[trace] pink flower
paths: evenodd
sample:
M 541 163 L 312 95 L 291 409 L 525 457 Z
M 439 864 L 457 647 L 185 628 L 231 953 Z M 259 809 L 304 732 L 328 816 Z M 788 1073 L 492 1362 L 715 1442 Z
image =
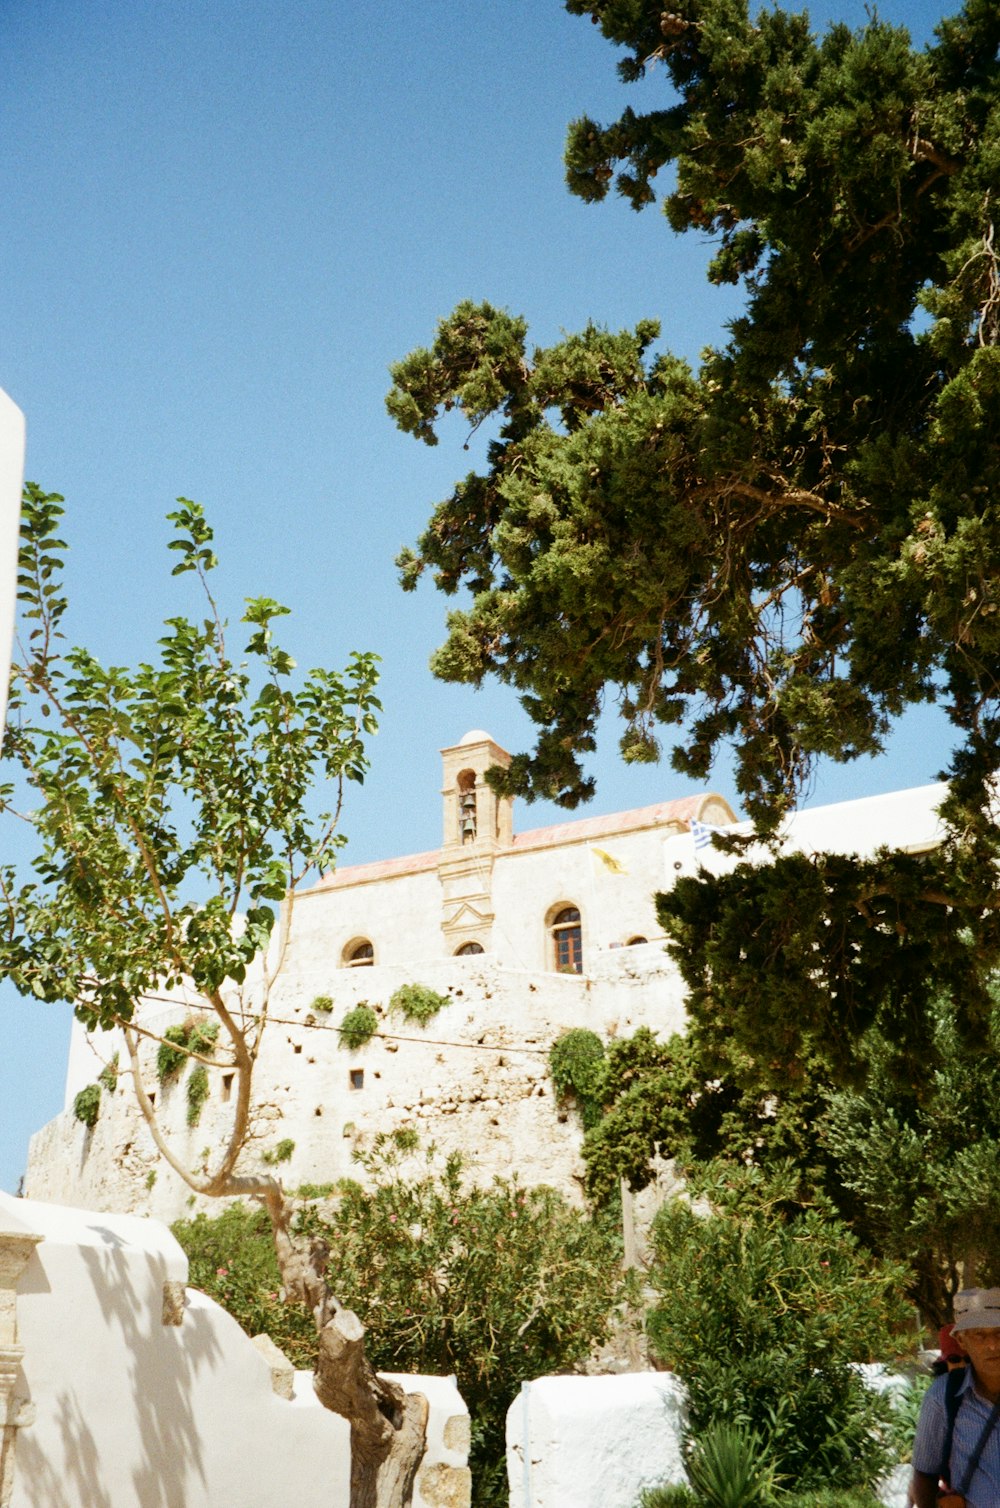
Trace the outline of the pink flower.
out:
M 223 1277 L 228 1275 L 229 1269 L 225 1266 L 217 1268 L 216 1273 L 217 1277 Z
M 398 1217 L 394 1214 L 389 1215 L 389 1223 L 396 1223 Z

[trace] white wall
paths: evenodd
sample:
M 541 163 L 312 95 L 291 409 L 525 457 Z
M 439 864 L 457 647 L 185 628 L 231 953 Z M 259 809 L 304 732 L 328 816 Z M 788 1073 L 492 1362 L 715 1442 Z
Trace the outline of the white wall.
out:
M 509 1508 L 635 1508 L 644 1488 L 687 1481 L 683 1468 L 684 1388 L 673 1375 L 658 1371 L 604 1377 L 549 1377 L 527 1382 L 508 1412 L 506 1428 Z M 906 1508 L 909 1468 L 899 1467 L 877 1489 L 883 1508 Z M 878 1367 L 864 1368 L 869 1384 L 881 1391 L 903 1387 L 905 1380 Z
M 189 1290 L 181 1325 L 163 1324 L 163 1283 L 186 1280 L 187 1259 L 166 1229 L 152 1221 L 18 1201 L 0 1193 L 0 1208 L 44 1236 L 20 1281 L 17 1304 L 19 1339 L 25 1354 L 17 1391 L 34 1405 L 36 1421 L 18 1432 L 13 1508 L 245 1508 L 267 1508 L 294 1503 L 297 1508 L 347 1508 L 349 1500 L 349 1425 L 325 1409 L 302 1409 L 275 1396 L 267 1363 L 231 1317 L 205 1296 Z
M 525 1383 L 507 1414 L 507 1461 L 511 1508 L 634 1508 L 644 1488 L 685 1481 L 681 1455 L 683 1388 L 671 1374 L 648 1372 L 599 1377 L 548 1377 Z

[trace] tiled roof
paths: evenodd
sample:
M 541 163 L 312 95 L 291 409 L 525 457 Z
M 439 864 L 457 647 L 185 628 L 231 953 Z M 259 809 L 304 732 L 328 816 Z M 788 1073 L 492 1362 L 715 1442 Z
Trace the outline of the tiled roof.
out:
M 324 878 L 316 888 L 324 890 L 356 885 L 393 877 L 436 869 L 440 858 L 440 849 L 423 853 L 340 868 Z
M 596 817 L 589 817 L 530 830 L 514 836 L 512 848 L 500 851 L 515 854 L 588 841 L 651 828 L 687 825 L 713 797 L 702 794 L 660 803 L 628 811 Z M 442 851 L 434 851 L 345 867 L 324 878 L 315 889 L 322 890 L 343 888 L 399 876 L 436 870 Z
M 598 838 L 674 824 L 682 827 L 697 815 L 708 798 L 702 794 L 599 817 L 591 817 L 535 829 L 516 835 L 513 840 L 513 852 L 520 852 L 588 841 Z

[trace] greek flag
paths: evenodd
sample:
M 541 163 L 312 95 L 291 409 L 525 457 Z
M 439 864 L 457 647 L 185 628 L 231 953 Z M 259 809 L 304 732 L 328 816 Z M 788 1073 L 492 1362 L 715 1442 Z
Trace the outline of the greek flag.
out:
M 712 838 L 715 828 L 696 819 L 690 819 L 690 829 L 696 851 L 711 846 Z

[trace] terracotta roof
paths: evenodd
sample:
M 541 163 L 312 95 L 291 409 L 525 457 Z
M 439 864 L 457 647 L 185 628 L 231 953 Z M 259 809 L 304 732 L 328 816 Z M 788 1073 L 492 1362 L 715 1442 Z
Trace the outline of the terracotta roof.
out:
M 714 798 L 711 794 L 701 794 L 598 817 L 588 817 L 530 830 L 514 836 L 511 848 L 501 852 L 519 853 L 576 843 L 657 827 L 675 826 L 682 827 L 698 816 L 704 804 Z M 441 849 L 428 852 L 345 867 L 337 870 L 319 882 L 314 891 L 348 887 L 399 876 L 435 870 L 441 858 Z
M 684 826 L 699 815 L 700 809 L 710 797 L 702 794 L 599 817 L 590 817 L 531 830 L 514 836 L 513 851 L 518 852 L 555 846 L 566 843 L 584 842 L 597 838 L 668 825 Z
M 440 849 L 429 852 L 344 867 L 324 877 L 314 889 L 325 890 L 355 885 L 397 876 L 436 869 L 440 858 Z

